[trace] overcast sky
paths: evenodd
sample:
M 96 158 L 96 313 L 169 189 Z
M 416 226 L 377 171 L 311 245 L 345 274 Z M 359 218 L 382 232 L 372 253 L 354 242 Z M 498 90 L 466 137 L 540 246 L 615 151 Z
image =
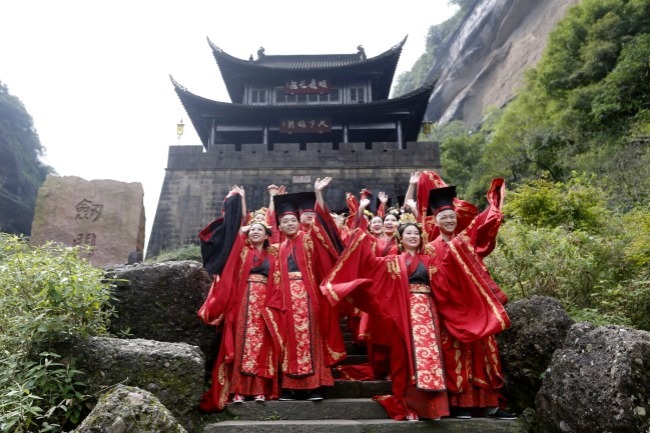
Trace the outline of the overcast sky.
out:
M 444 0 L 406 0 L 389 2 L 373 0 L 333 0 L 318 2 L 279 0 L 220 1 L 216 0 L 0 0 L 0 78 L 23 103 L 31 116 L 46 152 L 45 162 L 61 175 L 142 183 L 145 195 L 146 230 L 147 244 L 164 176 L 169 146 L 179 144 L 175 125 L 182 119 L 187 124 L 180 145 L 200 145 L 199 141 L 173 89 L 169 74 L 193 93 L 214 100 L 230 102 L 206 38 L 235 57 L 246 59 L 263 45 L 266 54 L 355 54 L 357 45 L 363 45 L 368 57 L 375 57 L 408 36 L 395 76 L 409 69 L 424 51 L 427 28 L 450 17 L 455 10 Z

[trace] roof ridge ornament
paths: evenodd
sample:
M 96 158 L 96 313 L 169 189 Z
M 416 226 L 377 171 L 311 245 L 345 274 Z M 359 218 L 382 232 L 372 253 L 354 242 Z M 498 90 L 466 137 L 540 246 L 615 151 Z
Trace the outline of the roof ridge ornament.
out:
M 358 45 L 357 48 L 357 54 L 359 54 L 360 58 L 362 61 L 367 59 L 367 58 L 364 47 L 362 45 Z

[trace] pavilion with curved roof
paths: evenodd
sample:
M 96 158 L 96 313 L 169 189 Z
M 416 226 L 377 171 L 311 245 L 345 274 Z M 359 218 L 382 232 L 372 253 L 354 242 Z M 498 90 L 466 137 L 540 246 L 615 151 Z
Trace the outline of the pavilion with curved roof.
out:
M 337 143 L 360 142 L 392 142 L 403 143 L 417 140 L 430 96 L 434 88 L 434 83 L 430 83 L 400 97 L 389 99 L 390 88 L 405 39 L 379 55 L 368 58 L 360 45 L 354 54 L 292 55 L 267 55 L 264 48 L 258 49 L 257 58 L 239 59 L 225 52 L 207 39 L 232 102 L 216 101 L 196 95 L 171 77 L 176 92 L 205 149 L 223 144 L 241 145 L 256 142 L 272 150 L 274 143 L 296 143 L 326 142 Z

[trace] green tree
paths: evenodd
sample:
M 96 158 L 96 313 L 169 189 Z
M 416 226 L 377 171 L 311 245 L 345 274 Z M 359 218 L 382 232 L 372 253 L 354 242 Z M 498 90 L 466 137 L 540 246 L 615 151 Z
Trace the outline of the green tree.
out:
M 7 86 L 0 81 L 0 153 L 2 157 L 0 161 L 0 231 L 17 234 L 30 234 L 33 217 L 38 190 L 44 181 L 51 168 L 43 164 L 40 160 L 44 151 L 34 127 L 32 119 L 18 98 L 10 94 Z
M 538 64 L 527 72 L 523 85 L 505 108 L 491 112 L 477 130 L 468 131 L 460 121 L 436 128 L 433 138 L 441 142 L 442 171 L 446 180 L 458 185 L 461 197 L 479 203 L 491 178 L 504 177 L 509 190 L 504 210 L 506 217 L 495 252 L 486 261 L 498 283 L 514 298 L 538 294 L 558 297 L 576 320 L 624 324 L 649 330 L 650 280 L 649 212 L 650 200 L 650 36 L 650 0 L 583 0 L 574 6 L 552 32 L 545 52 Z M 429 33 L 432 45 L 445 43 L 445 34 L 438 27 Z
M 536 67 L 527 74 L 525 83 L 513 102 L 507 106 L 490 142 L 485 146 L 482 158 L 483 178 L 504 177 L 511 183 L 546 176 L 555 181 L 567 181 L 574 170 L 595 175 L 592 182 L 606 191 L 611 206 L 626 209 L 645 202 L 650 195 L 648 141 L 650 137 L 649 116 L 650 98 L 650 25 L 647 18 L 650 13 L 650 3 L 646 0 L 584 0 L 568 11 L 567 15 L 552 32 L 544 55 Z
M 614 215 L 606 206 L 606 196 L 602 190 L 590 184 L 589 179 L 574 177 L 568 183 L 552 182 L 544 178 L 529 181 L 508 194 L 508 200 L 504 211 L 506 215 L 514 217 L 531 226 L 549 228 L 562 227 L 568 230 L 583 230 L 587 232 L 598 234 L 607 230 L 609 221 Z

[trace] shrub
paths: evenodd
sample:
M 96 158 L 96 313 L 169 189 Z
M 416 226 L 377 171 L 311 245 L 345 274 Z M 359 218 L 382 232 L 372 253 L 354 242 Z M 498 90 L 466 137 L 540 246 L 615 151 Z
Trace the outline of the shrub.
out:
M 167 261 L 171 261 L 194 260 L 201 262 L 202 261 L 200 249 L 199 245 L 187 245 L 174 250 L 162 251 L 158 256 L 150 257 L 152 258 L 147 257 L 146 262 L 150 264 L 154 263 L 158 263 Z
M 559 299 L 572 317 L 576 320 L 586 320 L 598 324 L 615 324 L 632 326 L 642 329 L 650 329 L 647 312 L 650 305 L 650 286 L 648 268 L 650 261 L 650 219 L 647 207 L 641 206 L 623 214 L 607 210 L 603 192 L 582 178 L 575 178 L 567 183 L 552 182 L 542 179 L 527 182 L 508 195 L 505 212 L 508 217 L 501 230 L 497 247 L 487 261 L 496 280 L 513 299 L 535 295 L 553 296 Z
M 84 336 L 107 334 L 108 324 L 113 311 L 109 306 L 111 287 L 102 270 L 94 267 L 80 257 L 79 248 L 71 248 L 51 243 L 41 247 L 30 247 L 25 239 L 0 233 L 0 407 L 1 431 L 10 433 L 61 431 L 67 422 L 73 424 L 80 420 L 84 383 L 78 378 L 82 373 L 58 362 L 59 355 L 50 351 L 43 352 L 51 338 L 64 331 Z
M 553 227 L 563 227 L 570 230 L 575 229 L 585 230 L 591 233 L 597 233 L 608 230 L 607 224 L 611 213 L 606 207 L 606 199 L 602 190 L 591 185 L 589 180 L 575 175 L 567 183 L 553 182 L 543 178 L 529 181 L 521 185 L 516 191 L 509 193 L 505 211 L 507 215 L 515 216 L 531 226 L 552 228 Z
M 489 258 L 489 263 L 495 279 L 509 295 L 515 298 L 529 297 L 534 295 L 551 296 L 559 299 L 567 307 L 577 305 L 584 308 L 592 306 L 592 294 L 601 287 L 611 285 L 615 278 L 615 266 L 616 248 L 600 236 L 592 235 L 582 231 L 572 231 L 559 227 L 553 228 L 533 227 L 518 221 L 508 221 L 501 229 L 497 248 Z

